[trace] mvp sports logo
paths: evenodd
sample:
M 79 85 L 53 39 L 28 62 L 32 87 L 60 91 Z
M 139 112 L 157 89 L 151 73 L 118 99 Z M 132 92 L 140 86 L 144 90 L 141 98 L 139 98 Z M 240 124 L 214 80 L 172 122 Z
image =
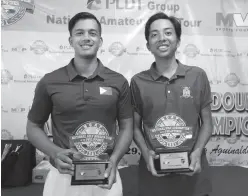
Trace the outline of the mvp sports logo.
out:
M 247 32 L 248 30 L 248 13 L 244 14 L 238 13 L 229 13 L 225 15 L 222 13 L 216 13 L 216 27 L 217 25 L 216 31 L 229 31 L 234 32 L 232 31 L 243 32 Z

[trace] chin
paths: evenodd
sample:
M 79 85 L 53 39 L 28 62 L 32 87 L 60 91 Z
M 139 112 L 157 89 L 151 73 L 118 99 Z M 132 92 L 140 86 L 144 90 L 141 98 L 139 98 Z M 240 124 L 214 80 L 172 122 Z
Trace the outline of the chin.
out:
M 85 53 L 81 53 L 77 55 L 80 56 L 82 58 L 88 59 L 92 58 L 96 56 L 96 53 L 89 52 L 91 53 L 83 52 Z
M 95 55 L 97 54 L 89 54 L 85 55 L 80 55 L 82 58 L 87 59 L 91 59 L 97 56 Z
M 155 55 L 159 58 L 170 58 L 174 56 L 170 54 L 157 54 L 159 55 Z
M 173 54 L 171 52 L 167 51 L 165 52 L 161 53 L 163 52 L 159 52 L 153 53 L 154 56 L 160 58 L 169 58 L 173 56 Z
M 163 58 L 170 58 L 172 56 L 170 55 L 158 55 L 158 57 Z

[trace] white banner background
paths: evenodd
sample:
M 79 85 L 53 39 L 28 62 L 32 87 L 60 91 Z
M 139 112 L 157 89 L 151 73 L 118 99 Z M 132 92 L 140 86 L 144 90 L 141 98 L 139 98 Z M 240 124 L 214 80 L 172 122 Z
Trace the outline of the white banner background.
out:
M 201 67 L 207 72 L 211 85 L 212 93 L 214 100 L 212 107 L 214 123 L 213 135 L 207 146 L 207 154 L 210 164 L 214 166 L 233 165 L 248 167 L 248 44 L 248 0 L 242 0 L 158 0 L 154 1 L 136 0 L 90 0 L 86 1 L 82 0 L 69 1 L 65 0 L 34 0 L 4 0 L 2 4 L 2 60 L 1 64 L 2 102 L 2 139 L 20 139 L 25 138 L 25 129 L 27 117 L 32 101 L 36 84 L 43 75 L 67 64 L 73 56 L 73 51 L 68 42 L 68 21 L 76 12 L 87 11 L 96 15 L 102 24 L 104 44 L 97 55 L 106 66 L 123 74 L 129 81 L 133 75 L 143 70 L 148 69 L 153 61 L 153 56 L 147 51 L 144 33 L 144 25 L 148 17 L 157 12 L 162 11 L 170 15 L 174 15 L 180 19 L 183 33 L 180 47 L 177 53 L 177 58 L 183 63 Z M 138 164 L 140 152 L 133 143 L 129 152 L 124 158 L 121 164 Z

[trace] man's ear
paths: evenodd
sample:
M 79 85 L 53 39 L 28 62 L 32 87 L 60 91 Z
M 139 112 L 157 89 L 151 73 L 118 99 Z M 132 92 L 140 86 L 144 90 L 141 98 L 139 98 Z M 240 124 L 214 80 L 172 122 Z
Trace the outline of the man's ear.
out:
M 71 35 L 68 39 L 70 45 L 72 48 L 72 40 Z
M 98 46 L 102 47 L 103 42 L 103 38 L 101 36 L 100 39 L 100 45 Z
M 177 43 L 177 48 L 179 48 L 181 41 L 179 39 Z
M 150 51 L 150 47 L 148 41 L 146 44 L 147 49 Z

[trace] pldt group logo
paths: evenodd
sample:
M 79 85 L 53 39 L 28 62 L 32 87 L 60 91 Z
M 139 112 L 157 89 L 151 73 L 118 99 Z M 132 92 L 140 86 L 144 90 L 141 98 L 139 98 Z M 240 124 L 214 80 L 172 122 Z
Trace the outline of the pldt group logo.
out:
M 87 8 L 91 10 L 97 10 L 101 9 L 101 0 L 88 0 L 87 3 Z
M 87 8 L 91 10 L 108 9 L 126 10 L 132 10 L 136 9 L 137 10 L 141 10 L 141 0 L 107 0 L 103 1 L 99 0 L 88 0 L 87 3 Z

